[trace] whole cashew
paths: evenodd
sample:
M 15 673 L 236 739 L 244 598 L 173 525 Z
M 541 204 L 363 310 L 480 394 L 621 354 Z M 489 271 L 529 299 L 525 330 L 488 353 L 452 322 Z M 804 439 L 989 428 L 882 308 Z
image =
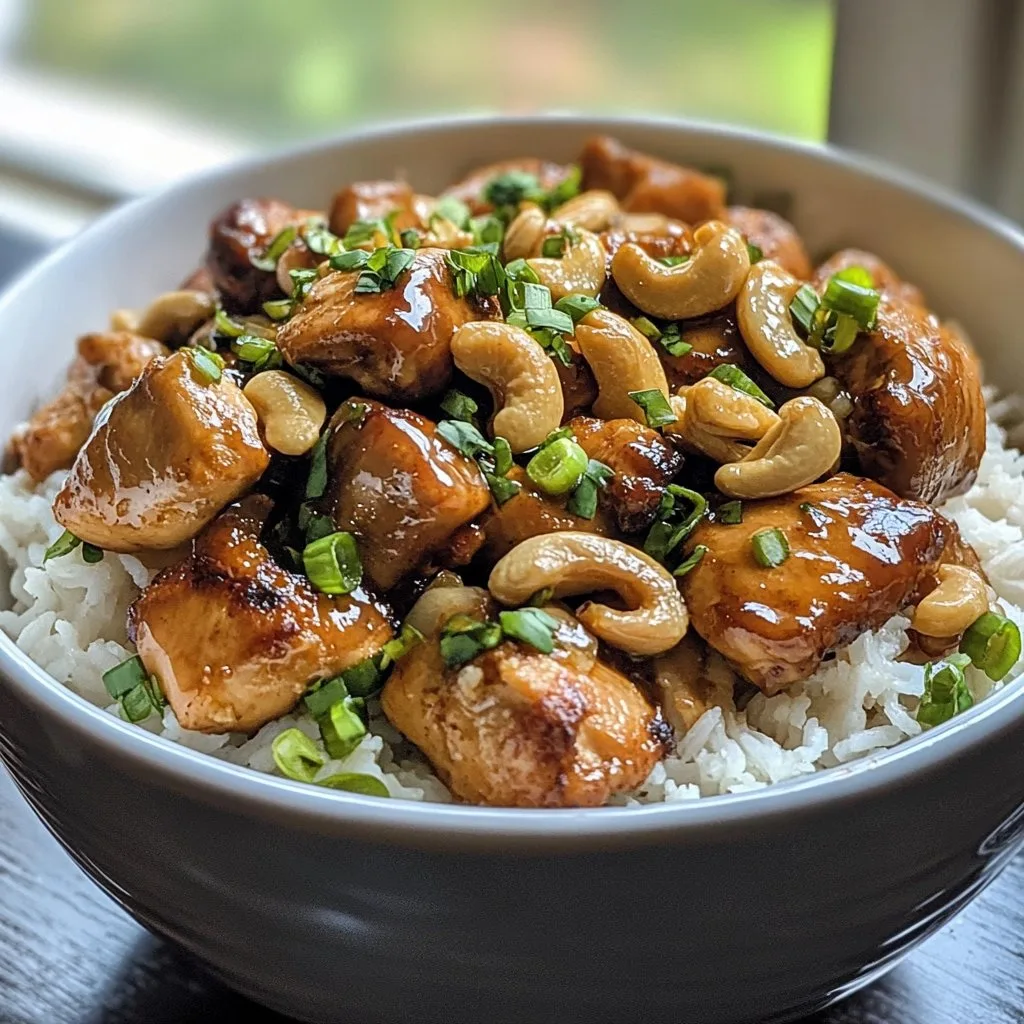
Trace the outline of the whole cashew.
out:
M 157 298 L 140 314 L 133 330 L 138 334 L 161 341 L 167 341 L 176 335 L 187 335 L 215 314 L 215 304 L 212 297 L 206 292 L 191 290 L 165 292 Z
M 548 221 L 546 214 L 536 204 L 525 204 L 515 218 L 509 223 L 502 242 L 504 260 L 509 261 L 540 254 Z
M 451 340 L 451 352 L 457 367 L 470 378 L 489 387 L 498 410 L 493 417 L 493 434 L 506 438 L 513 452 L 519 453 L 540 445 L 548 434 L 560 427 L 564 409 L 564 399 L 557 371 L 552 360 L 537 342 L 522 328 L 501 322 L 480 321 L 465 324 L 457 329 Z
M 795 330 L 789 307 L 802 282 L 772 261 L 767 259 L 753 265 L 737 298 L 737 317 L 740 330 L 747 347 L 757 361 L 773 378 L 786 387 L 804 388 L 825 376 L 825 368 L 820 353 L 801 339 Z
M 936 572 L 938 584 L 917 606 L 912 618 L 912 629 L 928 637 L 943 638 L 955 638 L 964 633 L 969 626 L 989 610 L 989 598 L 987 585 L 978 573 L 963 566 L 945 564 L 939 566 Z
M 300 455 L 309 451 L 316 443 L 327 412 L 324 401 L 315 390 L 299 378 L 280 370 L 268 370 L 251 377 L 242 392 L 255 409 L 268 446 L 285 455 Z
M 405 619 L 405 624 L 411 626 L 427 637 L 437 635 L 454 615 L 466 615 L 480 619 L 491 618 L 492 606 L 490 596 L 486 590 L 476 587 L 459 586 L 431 587 L 418 598 Z
M 612 192 L 605 190 L 595 189 L 583 192 L 556 208 L 551 215 L 551 219 L 561 224 L 570 224 L 594 232 L 600 232 L 607 229 L 620 212 L 618 201 Z
M 626 418 L 646 423 L 643 411 L 629 396 L 629 392 L 657 389 L 668 397 L 669 388 L 664 368 L 650 340 L 623 318 L 607 309 L 599 308 L 588 313 L 576 326 L 575 341 L 596 379 L 599 395 L 593 406 L 594 415 L 604 419 Z
M 746 243 L 739 232 L 718 221 L 708 221 L 694 232 L 694 253 L 688 261 L 671 267 L 665 266 L 632 242 L 619 247 L 613 258 L 611 269 L 613 279 L 627 299 L 645 313 L 662 319 L 675 320 L 696 317 L 724 307 L 737 296 L 750 269 L 750 261 Z
M 607 254 L 602 244 L 596 235 L 582 228 L 574 228 L 576 239 L 569 245 L 561 258 L 538 257 L 526 260 L 537 275 L 541 283 L 550 289 L 553 300 L 557 301 L 567 295 L 577 293 L 596 296 L 605 283 Z
M 539 590 L 551 587 L 556 598 L 613 589 L 631 609 L 623 612 L 603 604 L 587 602 L 578 608 L 575 615 L 586 628 L 606 642 L 629 653 L 648 657 L 670 649 L 685 635 L 690 619 L 675 581 L 668 571 L 640 550 L 617 540 L 580 532 L 569 531 L 532 537 L 520 543 L 494 566 L 488 582 L 490 593 L 506 605 L 520 605 Z
M 849 395 L 843 388 L 837 377 L 827 376 L 811 384 L 803 393 L 809 396 L 816 398 L 829 408 L 841 424 L 853 414 L 853 404 Z
M 785 403 L 779 410 L 779 421 L 742 460 L 718 468 L 714 480 L 717 489 L 730 497 L 753 499 L 771 497 L 790 492 L 808 484 L 830 471 L 839 459 L 842 443 L 841 431 L 833 414 L 818 400 L 810 397 L 800 397 Z
M 290 270 L 303 269 L 310 269 L 316 265 L 316 261 L 323 258 L 315 255 L 304 246 L 292 244 L 288 246 L 278 259 L 275 274 L 278 286 L 285 296 L 291 296 L 295 288 L 294 283 L 290 275 Z

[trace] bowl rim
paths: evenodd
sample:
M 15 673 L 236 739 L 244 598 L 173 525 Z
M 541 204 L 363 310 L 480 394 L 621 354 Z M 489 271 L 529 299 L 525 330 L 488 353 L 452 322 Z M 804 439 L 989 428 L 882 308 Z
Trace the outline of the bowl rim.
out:
M 593 846 L 594 841 L 636 844 L 673 832 L 699 833 L 727 824 L 810 812 L 824 803 L 850 802 L 909 780 L 913 773 L 937 769 L 1013 726 L 1009 708 L 1024 694 L 1024 675 L 949 722 L 890 748 L 850 763 L 750 791 L 635 807 L 564 809 L 495 808 L 370 797 L 330 790 L 269 775 L 178 744 L 114 717 L 55 679 L 23 653 L 5 633 L 0 632 L 0 679 L 41 712 L 50 713 L 116 761 L 191 796 L 235 812 L 255 813 L 319 831 L 371 832 L 397 843 L 466 841 L 531 846 L 548 841 L 563 847 Z M 188 177 L 167 188 L 135 199 L 104 215 L 15 278 L 0 294 L 0 318 L 24 291 L 72 253 L 143 215 L 148 207 L 239 174 L 339 150 L 352 143 L 401 138 L 454 129 L 467 132 L 496 123 L 519 129 L 561 123 L 579 130 L 606 132 L 639 127 L 669 130 L 684 136 L 725 138 L 814 159 L 911 194 L 996 236 L 1024 254 L 1024 231 L 979 204 L 907 172 L 830 145 L 797 140 L 757 130 L 675 117 L 556 113 L 508 117 L 483 113 L 398 120 L 360 126 L 342 133 L 238 160 Z

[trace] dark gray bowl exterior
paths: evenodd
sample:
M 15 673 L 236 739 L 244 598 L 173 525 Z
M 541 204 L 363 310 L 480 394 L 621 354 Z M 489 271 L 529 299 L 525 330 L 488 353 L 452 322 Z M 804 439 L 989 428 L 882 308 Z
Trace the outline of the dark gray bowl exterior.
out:
M 518 812 L 411 805 L 325 792 L 264 777 L 182 750 L 106 716 L 47 678 L 6 641 L 0 644 L 0 755 L 36 812 L 88 873 L 139 920 L 190 950 L 239 991 L 280 1011 L 316 1022 L 562 1021 L 708 1024 L 789 1017 L 812 1010 L 871 980 L 965 905 L 999 870 L 1020 844 L 1024 822 L 1024 727 L 1020 684 L 1007 688 L 954 722 L 879 758 L 766 791 L 675 806 L 582 812 Z M 981 227 L 966 213 L 828 157 L 749 137 L 663 125 L 612 125 L 614 131 L 670 153 L 700 147 L 711 164 L 752 152 L 765 166 L 769 186 L 787 162 L 849 183 L 844 202 L 866 190 L 932 214 L 938 244 L 985 238 L 983 258 L 996 265 L 1004 254 L 1019 274 L 1024 258 L 1012 234 Z M 480 156 L 570 149 L 600 122 L 524 122 L 426 128 L 378 141 L 379 159 L 354 150 L 355 174 L 426 145 L 434 153 L 452 136 L 474 135 Z M 254 191 L 281 191 L 289 157 L 251 174 Z M 23 284 L 5 311 L 27 323 L 39 277 Z M 210 187 L 205 202 L 214 206 L 238 189 L 234 179 Z M 128 283 L 125 302 L 137 301 L 151 284 L 142 272 Z M 61 258 L 38 274 L 60 280 Z M 128 236 L 134 231 L 131 211 L 121 215 Z M 47 387 L 35 370 L 32 391 Z

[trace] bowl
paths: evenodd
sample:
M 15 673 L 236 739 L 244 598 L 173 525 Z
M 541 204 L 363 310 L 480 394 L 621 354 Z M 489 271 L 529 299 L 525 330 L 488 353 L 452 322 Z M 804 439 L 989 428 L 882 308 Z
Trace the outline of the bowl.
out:
M 995 877 L 1021 843 L 1024 824 L 1024 683 L 1008 686 L 963 715 L 898 748 L 828 772 L 762 790 L 685 804 L 584 810 L 508 810 L 398 802 L 322 790 L 254 773 L 171 744 L 103 713 L 52 680 L 3 637 L 0 641 L 0 754 L 28 802 L 83 869 L 139 921 L 189 950 L 230 986 L 278 1011 L 317 1022 L 634 1021 L 700 1024 L 791 1018 L 824 1006 L 876 978 L 958 911 Z M 982 210 L 897 174 L 832 151 L 734 130 L 653 119 L 538 118 L 449 120 L 375 129 L 209 174 L 113 212 L 31 271 L 0 299 L 4 370 L 0 384 L 0 429 L 5 433 L 59 385 L 77 334 L 104 325 L 109 309 L 139 305 L 180 280 L 200 256 L 209 219 L 240 195 L 279 195 L 301 206 L 322 206 L 343 182 L 404 172 L 424 191 L 436 190 L 473 165 L 525 153 L 570 160 L 588 134 L 609 132 L 638 148 L 698 166 L 728 168 L 740 200 L 789 193 L 791 215 L 815 254 L 853 243 L 880 253 L 966 326 L 1000 387 L 1024 391 L 1015 294 L 1024 273 L 1024 237 Z

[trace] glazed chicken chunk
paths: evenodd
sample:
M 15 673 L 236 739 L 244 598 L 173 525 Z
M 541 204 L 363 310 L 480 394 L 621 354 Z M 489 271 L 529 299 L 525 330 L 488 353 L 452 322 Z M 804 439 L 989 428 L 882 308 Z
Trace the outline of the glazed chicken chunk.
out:
M 200 372 L 190 350 L 182 349 L 170 356 L 153 360 L 133 386 L 109 404 L 77 457 L 53 507 L 56 520 L 81 539 L 102 548 L 122 552 L 173 548 L 195 536 L 221 509 L 248 490 L 269 465 L 269 455 L 260 438 L 255 410 L 226 373 L 213 383 Z
M 812 266 L 804 244 L 792 224 L 778 214 L 769 210 L 739 206 L 732 206 L 727 209 L 726 223 L 740 231 L 749 243 L 758 247 L 765 258 L 770 259 L 801 280 L 808 280 L 812 273 Z
M 271 502 L 258 494 L 230 507 L 197 538 L 184 561 L 160 573 L 135 602 L 130 612 L 130 629 L 146 670 L 156 678 L 183 728 L 210 733 L 250 732 L 290 711 L 314 679 L 331 677 L 377 653 L 393 634 L 386 608 L 361 587 L 344 597 L 331 598 L 315 591 L 306 577 L 278 566 L 258 538 Z
M 77 355 L 68 372 L 68 383 L 56 398 L 39 409 L 12 439 L 13 455 L 35 481 L 41 481 L 56 470 L 70 467 L 79 450 L 89 437 L 95 416 L 106 402 L 116 394 L 128 389 L 152 359 L 168 351 L 160 342 L 126 331 L 111 331 L 86 335 L 78 340 Z
M 505 641 L 461 667 L 448 668 L 435 635 L 401 659 L 382 692 L 382 705 L 389 720 L 425 753 L 438 773 L 459 800 L 493 806 L 544 807 L 600 806 L 613 794 L 639 786 L 661 755 L 666 728 L 650 702 L 627 678 L 598 660 L 591 638 L 573 620 L 559 627 L 556 649 L 551 656 L 515 641 Z M 474 618 L 485 619 L 490 606 L 483 591 L 469 591 L 476 594 Z
M 349 228 L 357 221 L 373 221 L 382 219 L 390 214 L 395 214 L 394 229 L 399 231 L 420 225 L 421 219 L 416 209 L 417 196 L 406 182 L 382 180 L 354 182 L 335 194 L 328 220 L 330 230 L 340 237 L 344 237 Z
M 371 294 L 357 293 L 358 272 L 331 272 L 316 282 L 296 314 L 278 331 L 278 345 L 288 362 L 309 364 L 330 375 L 350 378 L 371 395 L 396 401 L 411 401 L 439 393 L 450 383 L 454 367 L 449 344 L 456 328 L 473 320 L 490 319 L 493 306 L 454 296 L 443 249 L 426 248 L 418 250 L 410 268 L 402 273 L 394 288 Z
M 329 478 L 326 499 L 338 529 L 354 533 L 368 578 L 385 591 L 446 546 L 456 532 L 489 506 L 490 491 L 476 464 L 455 450 L 438 435 L 435 423 L 411 410 L 397 410 L 368 399 L 343 403 L 331 423 L 328 451 Z
M 739 525 L 705 521 L 690 537 L 688 551 L 701 544 L 708 549 L 697 566 L 683 578 L 683 591 L 693 628 L 751 682 L 770 695 L 812 674 L 828 652 L 849 643 L 866 630 L 876 629 L 934 585 L 934 570 L 940 561 L 966 556 L 955 525 L 925 504 L 900 498 L 879 484 L 845 474 L 841 474 L 775 499 L 743 503 Z M 757 562 L 752 537 L 761 530 L 782 530 L 791 552 L 780 565 L 768 569 Z
M 567 178 L 571 170 L 569 166 L 535 158 L 522 158 L 502 161 L 476 168 L 460 181 L 446 189 L 441 195 L 455 198 L 465 203 L 473 215 L 485 214 L 492 211 L 494 207 L 485 194 L 488 185 L 496 178 L 516 172 L 531 176 L 542 190 L 550 190 Z

